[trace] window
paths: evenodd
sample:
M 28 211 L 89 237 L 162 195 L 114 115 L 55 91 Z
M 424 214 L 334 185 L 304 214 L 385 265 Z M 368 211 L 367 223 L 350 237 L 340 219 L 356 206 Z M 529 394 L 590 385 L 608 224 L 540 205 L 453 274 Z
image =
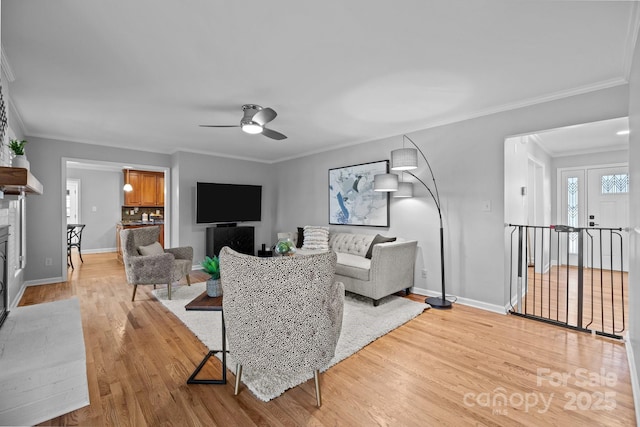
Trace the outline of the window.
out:
M 578 177 L 567 177 L 567 225 L 574 227 L 578 227 L 579 213 L 579 205 L 578 201 L 579 187 Z M 577 233 L 569 233 L 569 253 L 577 253 Z
M 601 194 L 605 195 L 608 194 L 621 194 L 629 192 L 629 178 L 628 174 L 615 174 L 611 175 L 605 175 L 601 176 Z

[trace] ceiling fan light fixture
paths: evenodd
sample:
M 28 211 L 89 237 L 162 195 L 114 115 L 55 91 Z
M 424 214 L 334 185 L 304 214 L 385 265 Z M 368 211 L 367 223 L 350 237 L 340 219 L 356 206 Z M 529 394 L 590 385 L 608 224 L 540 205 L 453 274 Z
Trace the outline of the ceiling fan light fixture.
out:
M 263 129 L 264 128 L 260 125 L 254 122 L 243 122 L 245 123 L 241 123 L 241 129 L 246 133 L 253 134 L 257 134 L 262 133 Z

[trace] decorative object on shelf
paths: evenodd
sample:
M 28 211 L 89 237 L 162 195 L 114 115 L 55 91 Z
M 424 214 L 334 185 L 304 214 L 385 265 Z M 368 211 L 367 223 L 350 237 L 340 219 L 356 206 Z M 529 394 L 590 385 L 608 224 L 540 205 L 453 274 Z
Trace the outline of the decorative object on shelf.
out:
M 219 259 L 216 255 L 212 258 L 207 255 L 201 263 L 203 270 L 211 276 L 206 283 L 206 289 L 208 297 L 217 297 L 222 295 L 223 291 L 222 286 L 220 282 L 220 268 Z
M 389 195 L 374 192 L 375 187 L 374 181 L 378 175 L 387 176 L 389 165 L 388 160 L 379 161 L 337 168 L 329 169 L 329 225 L 350 225 L 389 227 Z
M 434 308 L 443 309 L 452 308 L 452 302 L 446 299 L 445 284 L 444 241 L 444 236 L 441 204 L 438 190 L 435 178 L 429 162 L 421 149 L 407 136 L 403 134 L 403 148 L 391 151 L 391 170 L 405 172 L 413 177 L 425 187 L 431 196 L 435 204 L 438 211 L 440 226 L 440 246 L 441 268 L 441 297 L 429 297 L 424 301 Z M 386 192 L 393 191 L 402 193 L 397 197 L 412 197 L 413 188 L 411 183 L 402 182 L 398 183 L 398 175 L 387 173 L 376 176 L 376 186 L 375 191 Z M 433 190 L 421 179 L 409 170 L 417 169 L 418 163 L 418 151 L 425 161 L 431 176 L 433 184 Z M 404 141 L 407 140 L 416 147 L 414 148 L 404 148 Z M 377 185 L 379 181 L 381 185 Z
M 24 168 L 28 170 L 30 169 L 30 165 L 27 159 L 25 154 L 24 147 L 27 142 L 26 140 L 11 139 L 9 144 L 9 148 L 13 153 L 12 166 L 15 167 Z
M 280 255 L 293 255 L 296 251 L 295 244 L 288 238 L 283 238 L 278 241 L 274 247 L 275 252 Z

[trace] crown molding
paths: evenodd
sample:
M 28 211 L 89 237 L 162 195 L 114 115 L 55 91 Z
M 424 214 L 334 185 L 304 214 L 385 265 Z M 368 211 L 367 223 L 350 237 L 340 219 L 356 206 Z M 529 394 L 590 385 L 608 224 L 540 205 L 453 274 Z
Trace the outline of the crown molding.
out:
M 15 133 L 19 133 L 22 135 L 27 135 L 27 130 L 25 124 L 17 107 L 10 96 L 7 96 L 7 101 L 9 112 L 10 126 Z
M 638 40 L 638 34 L 640 30 L 640 7 L 638 2 L 634 2 L 631 6 L 631 12 L 629 18 L 627 33 L 627 37 L 624 48 L 624 53 L 623 74 L 628 82 L 631 71 L 636 44 Z
M 7 78 L 8 81 L 11 82 L 15 81 L 15 75 L 10 65 L 3 46 L 0 47 L 1 51 L 1 67 L 2 71 Z

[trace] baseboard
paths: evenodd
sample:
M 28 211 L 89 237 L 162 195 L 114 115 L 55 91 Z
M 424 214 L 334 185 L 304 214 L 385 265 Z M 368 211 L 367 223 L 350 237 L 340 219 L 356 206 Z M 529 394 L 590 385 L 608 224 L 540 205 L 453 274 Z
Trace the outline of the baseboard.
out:
M 26 284 L 23 282 L 19 291 L 14 299 L 11 303 L 9 308 L 12 309 L 17 307 L 26 289 Z
M 458 297 L 447 295 L 447 299 L 451 298 L 456 299 L 455 302 L 464 305 L 500 314 L 506 314 L 507 312 L 504 307 L 501 306 L 463 297 Z M 434 291 L 415 287 L 412 288 L 412 292 L 418 294 L 427 296 L 440 297 L 442 293 Z
M 83 249 L 82 252 L 84 254 L 107 253 L 114 252 L 114 254 L 117 250 L 117 248 L 99 248 L 97 249 Z
M 629 340 L 629 333 L 625 338 L 625 345 L 629 366 L 633 396 L 635 408 L 637 425 L 640 425 L 640 378 L 638 377 L 639 373 L 636 367 L 637 366 L 635 362 L 636 360 L 632 344 Z
M 35 280 L 27 281 L 24 282 L 23 287 L 26 286 L 34 286 L 51 284 L 64 282 L 63 281 L 62 277 L 55 277 L 51 278 L 47 278 Z
M 504 308 L 505 313 L 509 313 L 512 309 L 512 308 L 517 306 L 519 302 L 523 300 L 526 296 L 527 291 L 526 286 L 521 286 L 521 294 L 522 295 L 518 296 L 517 291 L 516 294 L 512 296 L 510 303 L 506 304 Z M 516 283 L 516 290 L 518 285 Z

